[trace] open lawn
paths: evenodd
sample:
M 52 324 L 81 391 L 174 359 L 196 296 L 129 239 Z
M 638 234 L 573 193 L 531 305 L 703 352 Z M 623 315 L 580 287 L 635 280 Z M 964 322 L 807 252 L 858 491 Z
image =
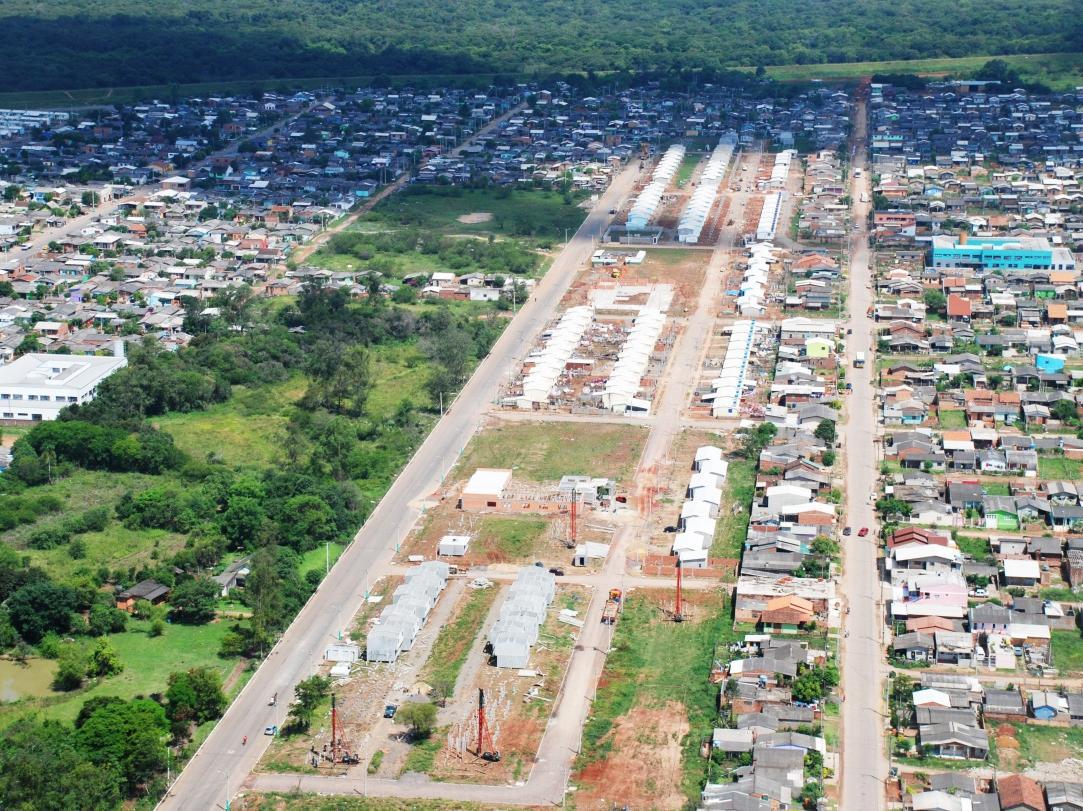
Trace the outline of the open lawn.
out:
M 200 626 L 168 624 L 162 636 L 152 637 L 147 634 L 150 622 L 130 620 L 127 631 L 108 637 L 124 667 L 123 672 L 71 693 L 56 693 L 47 697 L 4 706 L 0 713 L 0 725 L 33 710 L 40 710 L 44 716 L 68 722 L 74 720 L 84 701 L 92 697 L 112 695 L 127 699 L 166 691 L 168 674 L 196 667 L 211 667 L 218 671 L 225 682 L 236 661 L 219 658 L 217 653 L 224 635 L 229 631 L 230 622 L 217 622 Z
M 212 455 L 230 466 L 247 467 L 266 467 L 273 463 L 279 454 L 291 407 L 304 393 L 306 382 L 302 376 L 296 376 L 283 383 L 253 388 L 236 386 L 229 400 L 201 411 L 169 414 L 152 420 L 155 425 L 169 432 L 174 438 L 176 445 L 195 459 L 202 460 Z
M 1083 462 L 1061 456 L 1039 456 L 1039 477 L 1045 479 L 1056 479 L 1079 480 L 1083 466 Z
M 1052 662 L 1061 675 L 1083 672 L 1083 638 L 1078 630 L 1054 630 L 1051 632 Z
M 637 426 L 589 423 L 516 423 L 496 424 L 478 434 L 467 447 L 454 474 L 455 478 L 467 478 L 478 467 L 511 468 L 517 478 L 538 482 L 556 482 L 564 475 L 574 474 L 613 478 L 627 487 L 640 456 L 647 431 Z
M 490 561 L 522 561 L 532 556 L 536 545 L 547 529 L 548 522 L 543 519 L 535 518 L 483 516 L 478 524 L 476 546 L 487 554 Z
M 717 718 L 716 707 L 718 687 L 707 682 L 717 646 L 724 646 L 734 637 L 727 606 L 717 595 L 701 595 L 690 608 L 688 620 L 679 625 L 667 619 L 656 596 L 639 593 L 630 594 L 615 630 L 612 646 L 583 736 L 577 781 L 590 783 L 595 778 L 613 777 L 621 766 L 636 767 L 626 760 L 636 755 L 613 745 L 622 718 L 637 709 L 652 710 L 680 705 L 686 714 L 688 731 L 681 741 L 681 790 L 694 803 L 706 775 L 706 762 L 699 756 L 699 743 L 709 736 Z
M 333 566 L 344 550 L 344 545 L 336 543 L 332 543 L 326 546 L 322 546 L 304 553 L 301 558 L 299 569 L 302 578 L 310 571 L 324 571 L 328 563 Z
M 1041 54 L 967 57 L 961 58 L 934 58 L 914 60 L 770 66 L 766 69 L 769 76 L 780 81 L 807 81 L 811 79 L 832 80 L 850 80 L 878 73 L 906 73 L 930 76 L 967 76 L 976 72 L 990 59 L 1001 59 L 1018 70 L 1027 80 L 1044 82 L 1054 89 L 1069 89 L 1083 82 L 1083 54 L 1074 53 Z
M 944 430 L 965 429 L 967 426 L 965 412 L 960 410 L 944 409 L 939 412 L 939 418 L 940 428 Z
M 740 558 L 747 532 L 750 514 L 749 510 L 755 490 L 756 463 L 748 460 L 729 461 L 728 473 L 724 493 L 725 500 L 719 511 L 715 537 L 710 553 L 711 557 Z
M 454 187 L 411 186 L 402 193 L 388 197 L 377 206 L 368 218 L 370 222 L 384 222 L 390 225 L 413 226 L 450 233 L 526 236 L 563 242 L 565 229 L 576 230 L 584 219 L 585 211 L 576 204 L 583 197 L 574 197 L 569 204 L 559 192 L 544 190 L 528 190 L 501 188 L 483 189 L 465 189 Z M 491 215 L 483 217 L 469 215 Z
M 696 168 L 705 155 L 698 153 L 687 153 L 683 159 L 681 164 L 675 177 L 675 182 L 678 187 L 683 187 L 691 178 Z

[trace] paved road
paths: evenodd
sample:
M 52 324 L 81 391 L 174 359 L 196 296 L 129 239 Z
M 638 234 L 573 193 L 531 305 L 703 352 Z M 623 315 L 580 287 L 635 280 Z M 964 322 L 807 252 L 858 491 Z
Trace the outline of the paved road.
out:
M 286 701 L 273 708 L 266 706 L 270 695 L 290 696 L 294 684 L 314 672 L 337 627 L 360 607 L 372 570 L 390 563 L 394 550 L 419 515 L 417 502 L 434 492 L 478 427 L 489 404 L 495 399 L 508 373 L 532 347 L 534 339 L 556 314 L 558 303 L 608 224 L 608 210 L 632 189 L 638 170 L 634 164 L 618 175 L 555 261 L 530 300 L 520 310 L 449 409 L 411 459 L 344 554 L 234 702 L 160 804 L 162 809 L 207 809 L 215 807 L 254 767 L 269 741 L 262 734 L 264 725 L 281 722 Z M 241 747 L 242 736 L 248 736 L 248 745 Z
M 867 224 L 868 204 L 859 202 L 861 191 L 869 189 L 867 177 L 853 179 L 854 220 L 860 225 L 851 242 L 849 339 L 847 345 L 848 382 L 853 383 L 853 393 L 848 399 L 848 422 L 843 433 L 846 462 L 847 523 L 855 528 L 853 535 L 845 539 L 845 568 L 842 584 L 850 611 L 845 617 L 846 637 L 843 641 L 842 679 L 845 699 L 842 708 L 842 783 L 840 808 L 875 811 L 884 807 L 884 781 L 888 775 L 884 747 L 882 690 L 886 675 L 881 644 L 882 618 L 881 594 L 876 566 L 878 542 L 872 501 L 877 474 L 873 385 L 870 378 L 874 362 L 870 355 L 872 323 L 866 313 L 871 301 Z M 853 166 L 867 170 L 865 103 L 861 101 L 855 114 L 855 139 L 858 148 Z M 870 361 L 864 369 L 852 369 L 853 356 L 863 350 Z M 868 538 L 858 538 L 856 527 L 870 527 Z

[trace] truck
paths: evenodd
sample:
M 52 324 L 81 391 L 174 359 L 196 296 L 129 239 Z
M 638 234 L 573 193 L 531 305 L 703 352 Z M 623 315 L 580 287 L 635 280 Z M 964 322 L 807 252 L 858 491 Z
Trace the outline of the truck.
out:
M 619 589 L 611 589 L 604 607 L 601 621 L 603 624 L 614 625 L 622 608 L 622 591 Z
M 860 202 L 864 203 L 868 203 L 869 202 L 869 198 L 867 192 L 862 191 L 860 194 Z
M 856 368 L 861 368 L 865 366 L 865 352 L 857 352 L 854 358 L 853 365 Z

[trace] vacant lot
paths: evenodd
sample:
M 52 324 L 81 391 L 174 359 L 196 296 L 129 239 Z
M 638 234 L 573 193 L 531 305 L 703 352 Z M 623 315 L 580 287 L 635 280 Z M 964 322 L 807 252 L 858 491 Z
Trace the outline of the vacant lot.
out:
M 1079 460 L 1071 459 L 1061 456 L 1040 456 L 1038 461 L 1039 465 L 1039 476 L 1044 479 L 1056 479 L 1079 480 L 1083 465 Z
M 639 426 L 550 422 L 496 424 L 476 436 L 467 448 L 453 476 L 466 479 L 478 467 L 511 468 L 516 478 L 537 482 L 556 482 L 564 475 L 574 474 L 613 478 L 627 487 L 640 456 L 647 431 Z
M 565 229 L 576 230 L 584 218 L 584 211 L 575 203 L 582 198 L 574 197 L 568 203 L 559 192 L 538 190 L 438 188 L 414 186 L 381 202 L 367 219 L 371 222 L 381 222 L 391 226 L 413 226 L 450 233 L 485 234 L 532 237 L 555 242 L 563 241 Z M 473 216 L 478 214 L 489 214 L 488 218 Z
M 1077 630 L 1053 630 L 1051 640 L 1053 664 L 1062 675 L 1083 672 L 1083 638 Z
M 725 645 L 733 635 L 725 602 L 718 594 L 695 594 L 685 622 L 679 625 L 669 620 L 663 610 L 671 603 L 672 595 L 635 593 L 629 596 L 615 633 L 612 652 L 608 658 L 590 718 L 585 728 L 575 783 L 580 787 L 576 795 L 580 807 L 592 807 L 603 798 L 617 798 L 633 807 L 679 808 L 698 797 L 708 764 L 699 757 L 699 745 L 710 733 L 716 719 L 717 688 L 707 682 L 717 645 Z M 613 794 L 613 786 L 620 786 L 620 794 Z
M 750 506 L 755 492 L 756 470 L 756 463 L 748 460 L 731 460 L 729 464 L 727 478 L 724 489 L 724 504 L 720 507 L 715 537 L 711 550 L 711 557 L 740 558 L 747 533 L 750 515 Z

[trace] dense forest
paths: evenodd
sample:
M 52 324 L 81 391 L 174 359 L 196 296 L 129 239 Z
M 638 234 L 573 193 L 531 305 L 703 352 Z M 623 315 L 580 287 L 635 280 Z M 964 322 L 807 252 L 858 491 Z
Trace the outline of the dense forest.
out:
M 59 0 L 45 5 L 35 0 L 5 0 L 0 9 L 0 90 L 36 90 L 233 80 L 399 74 L 534 73 L 594 70 L 668 70 L 682 68 L 823 63 L 1011 53 L 1074 52 L 1083 40 L 1083 19 L 1076 0 L 962 0 L 948 5 L 941 0 L 813 0 L 797 5 L 791 0 L 665 0 L 647 5 L 631 0 L 464 0 L 439 4 L 428 0 L 240 0 L 229 4 L 211 0 L 110 0 Z

